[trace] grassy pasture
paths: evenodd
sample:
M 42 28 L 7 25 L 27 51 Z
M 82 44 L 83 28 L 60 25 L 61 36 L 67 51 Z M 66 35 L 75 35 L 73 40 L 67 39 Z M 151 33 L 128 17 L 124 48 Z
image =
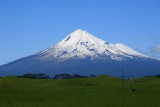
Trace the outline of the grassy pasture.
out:
M 132 80 L 133 86 L 136 90 L 136 92 L 129 92 L 130 87 L 131 85 L 131 81 L 124 81 L 124 85 L 122 87 L 121 80 L 122 79 L 111 77 L 106 75 L 102 75 L 95 78 L 89 78 L 67 79 L 56 80 L 44 79 L 31 79 L 12 77 L 8 77 L 0 78 L 0 107 L 160 107 L 160 78 L 154 77 L 147 77 L 135 79 Z

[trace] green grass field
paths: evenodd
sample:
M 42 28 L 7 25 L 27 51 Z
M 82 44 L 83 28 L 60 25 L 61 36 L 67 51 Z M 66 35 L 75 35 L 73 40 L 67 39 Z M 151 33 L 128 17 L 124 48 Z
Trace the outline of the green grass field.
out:
M 0 107 L 160 107 L 160 78 L 154 77 L 148 77 L 136 79 L 132 80 L 133 84 L 133 86 L 136 90 L 136 92 L 129 92 L 130 86 L 130 82 L 132 81 L 124 81 L 124 85 L 122 87 L 121 81 L 122 80 L 117 78 L 106 76 L 107 75 L 102 75 L 95 78 L 90 78 L 68 79 L 57 80 L 41 79 L 31 79 L 12 77 L 8 77 L 0 78 Z

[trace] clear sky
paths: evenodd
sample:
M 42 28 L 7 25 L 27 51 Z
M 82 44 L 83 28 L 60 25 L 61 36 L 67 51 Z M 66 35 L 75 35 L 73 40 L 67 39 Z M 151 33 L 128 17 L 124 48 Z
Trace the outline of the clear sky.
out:
M 80 29 L 85 30 L 97 37 L 114 44 L 117 43 L 122 43 L 132 48 L 141 53 L 149 55 L 160 59 L 160 0 L 0 0 L 0 65 L 14 60 L 19 58 L 33 54 L 51 46 L 55 44 L 60 41 L 75 30 Z

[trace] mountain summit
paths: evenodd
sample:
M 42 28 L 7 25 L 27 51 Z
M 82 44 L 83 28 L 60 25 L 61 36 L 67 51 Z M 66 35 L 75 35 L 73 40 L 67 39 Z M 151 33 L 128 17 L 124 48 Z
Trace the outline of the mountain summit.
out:
M 45 55 L 48 57 L 52 56 L 57 58 L 64 58 L 64 59 L 76 57 L 81 58 L 91 57 L 91 59 L 99 58 L 104 59 L 104 56 L 107 56 L 114 60 L 123 60 L 126 58 L 133 58 L 134 56 L 143 57 L 148 57 L 144 55 L 139 53 L 128 47 L 122 44 L 111 44 L 100 39 L 92 35 L 85 31 L 83 31 L 80 29 L 77 30 L 70 34 L 63 40 L 54 46 L 51 47 L 37 54 L 38 55 Z
M 127 78 L 140 77 L 160 74 L 160 61 L 159 61 L 137 52 L 129 47 L 122 44 L 111 44 L 96 37 L 92 35 L 87 32 L 80 29 L 77 30 L 70 34 L 64 39 L 57 44 L 46 49 L 33 55 L 28 56 L 9 63 L 4 65 L 0 66 L 0 76 L 16 76 L 23 75 L 27 73 L 45 73 L 45 74 L 53 77 L 54 75 L 62 73 L 73 74 L 78 74 L 86 76 L 88 76 L 92 74 L 96 75 L 105 74 L 112 76 L 119 77 L 121 77 L 121 68 L 123 67 L 125 71 L 124 72 L 124 76 Z

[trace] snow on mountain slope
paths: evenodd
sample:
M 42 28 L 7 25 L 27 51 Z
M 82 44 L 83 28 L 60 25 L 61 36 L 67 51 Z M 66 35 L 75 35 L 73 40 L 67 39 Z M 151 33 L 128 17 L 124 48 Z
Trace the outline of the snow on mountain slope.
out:
M 95 37 L 85 31 L 83 31 L 79 29 L 70 34 L 63 40 L 57 44 L 46 49 L 45 50 L 30 56 L 21 58 L 4 65 L 0 66 L 0 77 L 3 76 L 20 76 L 29 73 L 44 73 L 49 76 L 52 77 L 57 74 L 65 73 L 70 74 L 76 74 L 88 76 L 92 74 L 97 75 L 105 74 L 116 77 L 121 77 L 121 69 L 122 65 L 124 69 L 124 77 L 128 78 L 148 76 L 160 74 L 160 61 L 158 61 L 154 59 L 139 53 L 128 47 L 122 44 L 111 44 Z
M 92 35 L 85 31 L 83 31 L 80 29 L 77 30 L 70 34 L 63 40 L 54 46 L 50 47 L 47 49 L 36 54 L 37 55 L 44 55 L 44 58 L 51 57 L 61 58 L 65 59 L 75 57 L 81 58 L 85 58 L 90 55 L 91 59 L 97 58 L 101 58 L 103 59 L 105 57 L 100 57 L 105 55 L 110 57 L 111 59 L 118 60 L 123 60 L 124 57 L 131 58 L 133 58 L 133 56 L 142 57 L 148 57 L 145 55 L 141 54 L 126 46 L 122 44 L 111 44 L 100 39 Z

